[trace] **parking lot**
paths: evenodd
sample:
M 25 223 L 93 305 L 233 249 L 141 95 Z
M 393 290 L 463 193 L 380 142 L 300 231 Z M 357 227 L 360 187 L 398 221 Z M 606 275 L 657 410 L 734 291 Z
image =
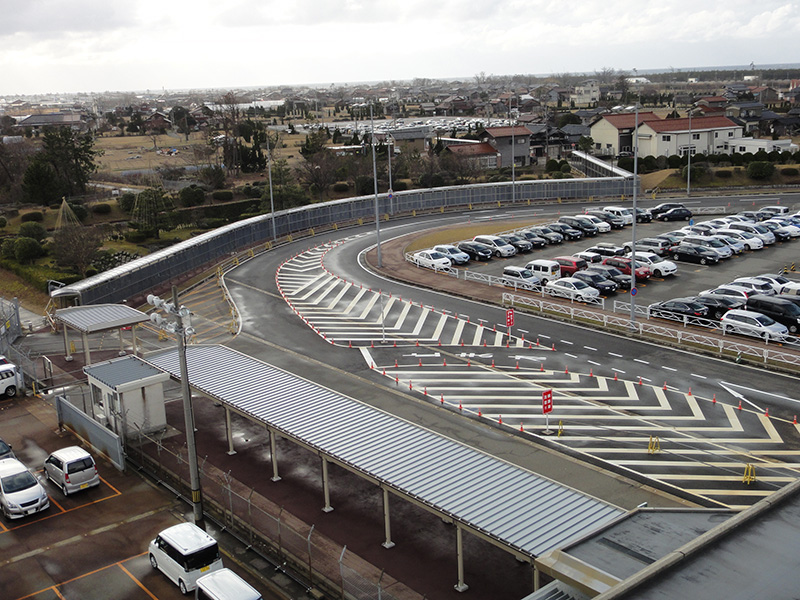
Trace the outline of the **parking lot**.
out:
M 134 600 L 176 600 L 183 597 L 176 585 L 150 566 L 146 546 L 161 530 L 183 521 L 187 507 L 168 492 L 134 473 L 121 473 L 103 458 L 95 456 L 101 485 L 64 496 L 60 490 L 43 476 L 42 465 L 48 454 L 54 450 L 80 443 L 71 433 L 59 431 L 54 408 L 38 397 L 19 397 L 0 403 L 0 438 L 10 444 L 18 459 L 39 476 L 50 498 L 50 507 L 41 513 L 12 520 L 0 517 L 0 596 L 5 600 L 62 600 L 66 599 L 105 600 L 112 597 Z M 223 561 L 261 590 L 263 584 L 256 583 L 229 560 L 223 546 Z M 209 523 L 206 530 L 219 540 L 223 535 Z

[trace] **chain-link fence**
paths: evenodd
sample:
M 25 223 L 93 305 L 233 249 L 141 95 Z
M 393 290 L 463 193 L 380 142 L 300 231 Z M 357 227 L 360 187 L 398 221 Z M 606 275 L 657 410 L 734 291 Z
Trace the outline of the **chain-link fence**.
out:
M 346 600 L 422 600 L 422 596 L 386 576 L 379 570 L 315 530 L 314 525 L 308 525 L 261 495 L 253 488 L 202 460 L 199 469 L 205 510 L 244 540 L 254 549 L 279 566 L 284 566 L 300 576 L 303 584 L 324 590 L 328 595 Z M 190 481 L 187 449 L 168 436 L 140 433 L 127 441 L 127 459 L 185 497 L 190 495 Z

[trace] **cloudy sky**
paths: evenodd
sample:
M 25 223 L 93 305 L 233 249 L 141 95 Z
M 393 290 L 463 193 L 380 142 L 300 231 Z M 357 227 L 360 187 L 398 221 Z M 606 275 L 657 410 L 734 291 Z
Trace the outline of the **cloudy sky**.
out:
M 800 2 L 781 0 L 735 0 L 698 2 L 694 0 L 573 0 L 289 0 L 135 0 L 0 0 L 0 97 L 47 92 L 243 87 L 291 84 L 446 78 L 523 73 L 543 74 L 573 72 L 590 74 L 607 67 L 621 70 L 800 62 Z

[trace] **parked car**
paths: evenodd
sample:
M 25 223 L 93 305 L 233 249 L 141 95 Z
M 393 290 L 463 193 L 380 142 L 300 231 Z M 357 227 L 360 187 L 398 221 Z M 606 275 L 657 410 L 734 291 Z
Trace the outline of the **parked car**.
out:
M 748 298 L 746 305 L 747 309 L 766 315 L 777 322 L 787 327 L 789 333 L 795 336 L 800 328 L 800 306 L 789 300 L 783 298 L 759 295 Z
M 93 457 L 85 450 L 77 446 L 71 446 L 54 452 L 49 455 L 44 464 L 44 471 L 47 478 L 60 488 L 65 496 L 76 491 L 100 485 L 100 479 Z
M 565 240 L 572 241 L 583 238 L 584 234 L 581 230 L 575 229 L 564 223 L 555 222 L 547 225 L 547 227 L 552 230 L 561 234 Z
M 604 221 L 613 229 L 622 229 L 626 222 L 620 217 L 604 210 L 594 209 L 590 209 L 585 212 L 585 214 L 590 217 L 595 217 Z
M 726 245 L 730 248 L 734 255 L 742 254 L 746 248 L 743 242 L 733 237 L 715 233 L 707 237 L 711 239 L 717 240 Z
M 6 519 L 16 519 L 49 509 L 49 498 L 44 488 L 39 480 L 25 465 L 15 458 L 0 459 L 0 509 Z
M 148 545 L 149 560 L 153 568 L 159 570 L 178 586 L 184 595 L 196 588 L 197 581 L 200 577 L 224 568 L 217 541 L 202 529 L 192 523 L 184 522 L 161 531 Z
M 760 208 L 759 210 L 769 213 L 773 215 L 788 215 L 790 211 L 787 206 L 777 205 L 771 205 L 765 206 Z
M 703 247 L 717 254 L 720 259 L 730 258 L 733 254 L 732 249 L 726 244 L 719 240 L 710 237 L 698 235 L 688 235 L 680 243 Z
M 558 232 L 545 226 L 539 226 L 535 227 L 528 228 L 529 232 L 544 239 L 549 244 L 553 244 L 562 243 L 564 240 L 564 236 Z
M 540 279 L 529 269 L 517 266 L 508 266 L 503 268 L 503 273 L 502 277 L 504 285 L 511 287 L 531 290 L 539 287 L 541 283 Z
M 604 206 L 602 210 L 611 214 L 623 220 L 625 225 L 629 225 L 633 223 L 633 214 L 632 209 L 611 205 L 613 206 Z
M 636 252 L 635 257 L 637 264 L 645 265 L 649 268 L 654 277 L 661 278 L 677 273 L 677 265 L 673 262 L 662 257 L 655 253 L 649 252 Z
M 631 288 L 632 280 L 631 276 L 623 273 L 618 269 L 612 266 L 600 264 L 598 265 L 590 265 L 587 270 L 600 273 L 613 281 L 618 285 L 618 289 L 623 289 L 628 290 Z
M 575 300 L 586 301 L 592 301 L 599 298 L 599 291 L 583 281 L 570 277 L 567 277 L 548 282 L 545 287 L 546 291 L 551 295 Z
M 767 220 L 760 222 L 761 226 L 771 231 L 777 241 L 784 242 L 800 235 L 800 230 L 796 234 L 789 228 L 775 222 Z
M 512 234 L 503 234 L 498 237 L 504 241 L 515 249 L 517 253 L 528 252 L 532 250 L 532 243 L 526 239 L 520 236 Z
M 596 226 L 587 218 L 579 216 L 563 216 L 558 219 L 558 221 L 567 225 L 571 228 L 579 230 L 586 236 L 596 236 L 599 232 Z
M 601 242 L 594 245 L 586 250 L 605 257 L 608 256 L 624 256 L 626 252 L 625 248 L 614 244 Z
M 226 568 L 221 568 L 197 579 L 196 600 L 262 600 L 262 595 L 234 572 Z
M 643 238 L 635 241 L 636 251 L 642 251 L 651 252 L 660 255 L 665 255 L 672 245 L 668 240 L 661 238 Z M 635 244 L 631 241 L 623 243 L 626 252 L 631 252 L 631 249 Z
M 478 235 L 473 238 L 474 241 L 487 245 L 492 249 L 494 255 L 498 257 L 507 257 L 514 256 L 517 252 L 514 246 L 513 246 L 498 236 L 494 235 Z
M 457 244 L 458 249 L 468 255 L 471 260 L 490 260 L 493 254 L 492 249 L 484 244 L 472 241 L 464 241 Z
M 614 281 L 603 275 L 597 272 L 591 271 L 587 269 L 575 273 L 572 277 L 586 283 L 597 290 L 602 294 L 615 293 L 619 286 Z
M 748 277 L 741 277 L 729 282 L 733 285 L 736 285 L 750 289 L 760 294 L 768 296 L 772 296 L 776 294 L 771 284 L 756 278 Z
M 526 264 L 526 268 L 539 278 L 543 285 L 552 280 L 559 279 L 561 276 L 560 264 L 556 261 L 548 259 L 535 259 L 530 261 Z
M 12 447 L 5 442 L 0 438 L 0 460 L 7 458 L 16 458 L 13 452 Z
M 603 219 L 595 215 L 591 214 L 585 214 L 584 217 L 594 224 L 597 229 L 600 233 L 606 233 L 610 232 L 612 228 L 610 223 Z
M 428 250 L 415 252 L 412 257 L 414 263 L 418 266 L 436 270 L 450 267 L 452 264 L 450 259 L 442 253 Z
M 792 220 L 778 217 L 774 217 L 761 222 L 763 225 L 769 228 L 773 225 L 776 225 L 786 231 L 792 240 L 800 237 L 800 224 L 796 223 Z M 772 233 L 775 233 L 774 228 Z
M 573 256 L 558 256 L 553 259 L 559 264 L 562 276 L 569 276 L 580 270 L 587 268 L 588 264 L 584 259 Z
M 632 273 L 632 262 L 630 258 L 626 257 L 608 257 L 603 260 L 603 264 L 615 267 L 624 274 L 631 275 Z M 646 265 L 637 265 L 635 271 L 635 279 L 638 281 L 643 281 L 649 279 L 652 273 Z
M 698 263 L 702 265 L 711 264 L 717 264 L 720 259 L 718 254 L 707 248 L 685 244 L 680 244 L 671 250 L 670 254 L 673 260 Z
M 740 222 L 738 223 L 731 223 L 728 228 L 731 229 L 744 232 L 749 233 L 759 238 L 765 245 L 769 245 L 775 243 L 775 237 L 772 232 L 761 224 L 756 224 Z
M 666 203 L 662 203 L 653 208 L 650 209 L 651 214 L 654 219 L 658 219 L 659 216 L 665 213 L 670 210 L 677 209 L 686 209 L 685 205 L 681 203 L 668 202 Z
M 778 275 L 764 274 L 755 276 L 752 278 L 768 283 L 776 294 L 784 294 L 792 290 L 797 290 L 792 293 L 797 294 L 800 290 L 800 283 L 792 281 L 783 275 Z
M 731 237 L 742 242 L 747 250 L 759 250 L 763 248 L 765 244 L 760 238 L 748 232 L 726 228 L 716 230 L 716 235 L 723 235 L 727 237 Z
M 467 264 L 470 259 L 469 255 L 456 247 L 457 246 L 446 244 L 434 246 L 433 250 L 442 254 L 449 258 L 452 264 L 459 265 Z
M 588 265 L 600 263 L 604 257 L 602 255 L 589 250 L 585 250 L 574 253 L 572 256 L 576 257 L 581 258 L 586 261 Z
M 23 381 L 22 374 L 19 368 L 12 363 L 7 362 L 0 364 L 0 395 L 9 398 L 13 398 L 22 387 Z
M 682 220 L 687 221 L 691 219 L 693 215 L 689 209 L 683 208 L 673 208 L 659 214 L 655 218 L 662 221 L 673 221 Z
M 765 315 L 754 311 L 734 309 L 729 311 L 722 316 L 720 320 L 722 327 L 723 333 L 736 333 L 742 335 L 759 337 L 766 340 L 783 341 L 788 334 L 788 328 Z
M 699 295 L 705 295 L 724 296 L 745 302 L 751 296 L 758 293 L 750 289 L 735 285 L 729 284 L 706 290 L 701 291 Z
M 709 311 L 707 307 L 691 298 L 678 298 L 651 304 L 648 308 L 648 313 L 652 316 L 670 319 L 680 319 L 685 316 L 703 318 L 707 318 Z
M 650 223 L 653 219 L 653 215 L 649 209 L 643 209 L 638 207 L 635 209 L 636 213 L 636 219 L 638 223 Z
M 516 232 L 516 236 L 517 235 L 528 241 L 531 245 L 533 249 L 539 249 L 544 247 L 549 243 L 546 239 L 528 230 L 523 230 Z
M 711 295 L 704 296 L 695 296 L 691 297 L 692 300 L 704 305 L 708 308 L 708 317 L 719 320 L 723 314 L 733 309 L 742 309 L 745 305 L 745 301 L 739 300 L 725 296 Z

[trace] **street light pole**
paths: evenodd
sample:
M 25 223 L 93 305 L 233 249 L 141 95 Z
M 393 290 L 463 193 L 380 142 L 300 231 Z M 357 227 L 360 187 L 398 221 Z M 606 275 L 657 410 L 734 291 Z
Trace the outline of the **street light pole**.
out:
M 687 150 L 688 154 L 687 171 L 687 197 L 691 196 L 690 195 L 691 187 L 691 167 L 692 145 L 692 130 L 691 123 L 692 111 L 691 106 L 688 112 L 689 124 L 689 145 Z
M 269 184 L 270 206 L 270 210 L 273 241 L 277 240 L 275 220 L 272 178 L 271 171 L 271 153 L 269 139 L 269 132 L 267 127 L 266 133 L 266 137 L 268 161 L 268 174 Z
M 633 205 L 632 236 L 631 273 L 631 291 L 630 314 L 631 328 L 635 328 L 636 312 L 636 305 L 635 301 L 636 289 L 636 261 L 635 257 L 636 251 L 637 194 L 638 182 L 638 120 L 639 104 L 638 97 L 635 106 L 635 122 L 633 131 L 634 141 L 633 193 L 632 200 Z
M 371 136 L 374 188 L 374 195 L 375 197 L 374 204 L 376 231 L 377 263 L 378 268 L 382 268 L 381 244 L 380 239 L 380 223 L 379 212 L 378 189 L 376 158 L 374 127 L 373 105 L 370 102 Z

